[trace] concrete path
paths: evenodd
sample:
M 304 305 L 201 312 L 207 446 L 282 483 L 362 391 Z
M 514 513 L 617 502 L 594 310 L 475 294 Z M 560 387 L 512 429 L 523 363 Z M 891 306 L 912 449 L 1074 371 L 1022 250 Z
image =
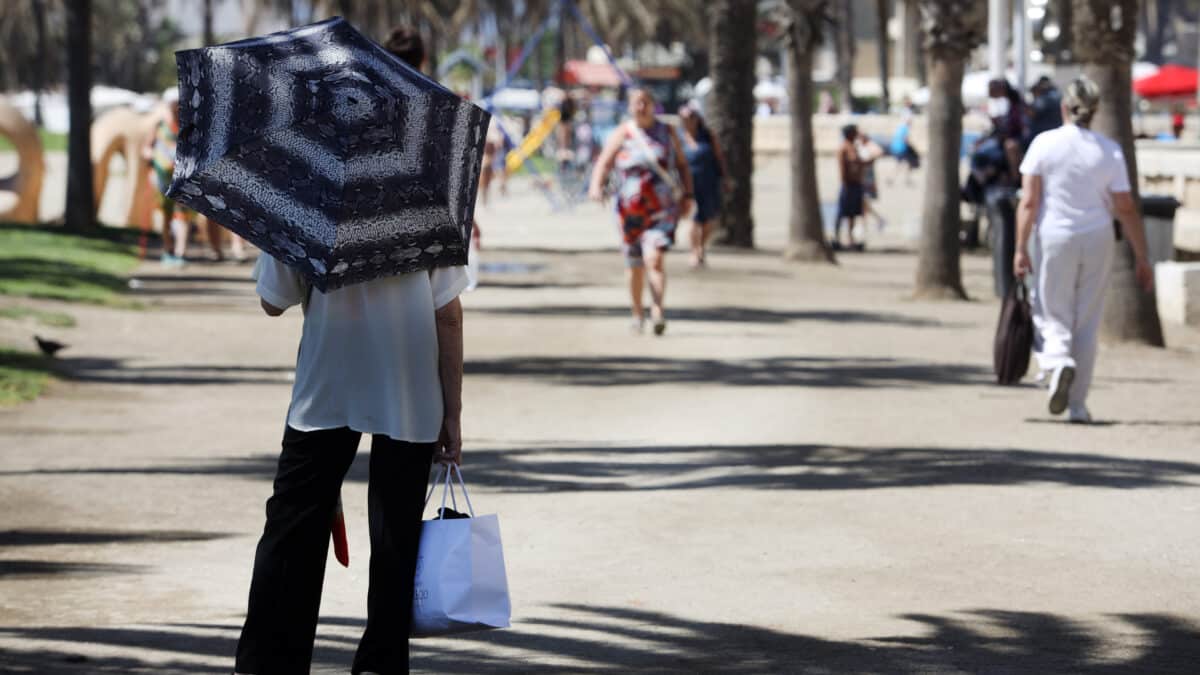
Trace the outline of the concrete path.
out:
M 689 272 L 684 254 L 670 257 L 669 328 L 663 339 L 628 335 L 622 274 L 607 219 L 595 205 L 556 215 L 526 187 L 480 211 L 486 243 L 484 286 L 467 296 L 466 473 L 477 509 L 500 514 L 514 605 L 513 629 L 414 643 L 414 668 L 422 672 L 1195 673 L 1200 652 L 1200 332 L 1172 329 L 1170 350 L 1105 346 L 1091 402 L 1099 424 L 1083 429 L 1049 418 L 1034 387 L 999 388 L 990 382 L 990 344 L 996 316 L 987 258 L 966 257 L 966 281 L 977 301 L 949 304 L 908 301 L 915 259 L 898 235 L 878 236 L 867 254 L 843 255 L 839 267 L 788 266 L 777 255 L 786 222 L 786 167 L 765 165 L 756 179 L 761 253 L 714 252 L 708 271 Z M 261 316 L 244 266 L 195 264 L 178 273 L 147 265 L 138 273 L 145 312 L 70 307 L 80 326 L 62 331 L 64 380 L 36 403 L 0 412 L 0 673 L 216 673 L 229 671 L 288 397 L 300 318 Z M 353 565 L 328 569 L 314 671 L 345 674 L 366 613 L 366 448 L 344 486 Z M 915 220 L 916 190 L 885 193 L 883 209 L 893 223 Z M 2 338 L 15 340 L 24 326 L 7 321 Z

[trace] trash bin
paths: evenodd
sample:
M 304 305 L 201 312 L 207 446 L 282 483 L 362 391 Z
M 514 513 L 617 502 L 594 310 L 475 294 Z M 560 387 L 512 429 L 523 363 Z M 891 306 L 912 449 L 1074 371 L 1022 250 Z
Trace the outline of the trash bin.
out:
M 1174 197 L 1166 195 L 1155 195 L 1142 195 L 1142 214 L 1145 227 L 1149 262 L 1153 265 L 1157 263 L 1174 260 L 1174 220 L 1175 212 L 1182 205 Z

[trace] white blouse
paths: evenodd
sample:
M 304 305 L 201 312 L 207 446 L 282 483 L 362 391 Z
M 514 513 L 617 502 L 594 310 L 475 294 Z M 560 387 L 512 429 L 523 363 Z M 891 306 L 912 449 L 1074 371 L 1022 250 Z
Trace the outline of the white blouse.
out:
M 324 293 L 314 288 L 306 310 L 287 425 L 301 431 L 347 427 L 363 433 L 382 434 L 399 441 L 430 442 L 438 440 L 444 408 L 438 365 L 437 333 L 434 312 L 457 297 L 467 285 L 466 268 L 459 266 L 381 278 Z M 299 273 L 265 253 L 260 255 L 253 274 L 259 297 L 282 310 L 302 303 L 310 287 Z

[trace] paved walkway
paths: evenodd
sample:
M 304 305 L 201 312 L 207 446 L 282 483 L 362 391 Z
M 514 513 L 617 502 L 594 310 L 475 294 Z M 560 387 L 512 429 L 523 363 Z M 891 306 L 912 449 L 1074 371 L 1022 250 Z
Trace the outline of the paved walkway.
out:
M 682 254 L 670 257 L 670 325 L 664 339 L 628 335 L 620 269 L 605 216 L 591 205 L 557 216 L 528 193 L 484 208 L 486 283 L 467 298 L 466 471 L 478 509 L 500 513 L 515 611 L 513 629 L 414 644 L 414 667 L 423 672 L 604 672 L 1194 673 L 1200 654 L 1200 332 L 1171 330 L 1172 349 L 1103 348 L 1092 403 L 1099 425 L 1080 429 L 1047 417 L 1039 391 L 991 385 L 990 347 L 996 312 L 986 258 L 965 259 L 969 304 L 908 301 L 915 259 L 897 234 L 877 238 L 869 254 L 843 256 L 838 267 L 788 266 L 774 253 L 713 253 L 711 270 L 692 274 Z M 138 276 L 146 312 L 70 307 L 80 326 L 63 332 L 62 366 L 72 375 L 35 404 L 0 412 L 0 673 L 218 673 L 229 669 L 288 395 L 300 317 L 265 318 L 257 309 L 245 267 L 200 265 L 170 273 L 148 264 Z M 345 673 L 366 611 L 365 451 L 345 484 L 353 566 L 329 568 L 316 656 L 318 673 Z M 758 176 L 760 241 L 769 249 L 782 244 L 787 192 L 783 165 L 767 165 Z M 915 217 L 915 190 L 884 195 L 892 223 Z

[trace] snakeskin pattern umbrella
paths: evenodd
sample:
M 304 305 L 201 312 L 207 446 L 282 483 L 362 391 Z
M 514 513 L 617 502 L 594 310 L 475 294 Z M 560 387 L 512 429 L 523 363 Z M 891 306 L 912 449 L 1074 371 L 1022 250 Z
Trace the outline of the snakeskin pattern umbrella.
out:
M 180 122 L 174 178 L 165 195 L 213 219 L 300 272 L 322 292 L 377 277 L 466 263 L 483 148 L 490 115 L 408 66 L 338 17 L 308 26 L 213 47 L 176 52 L 180 91 Z

